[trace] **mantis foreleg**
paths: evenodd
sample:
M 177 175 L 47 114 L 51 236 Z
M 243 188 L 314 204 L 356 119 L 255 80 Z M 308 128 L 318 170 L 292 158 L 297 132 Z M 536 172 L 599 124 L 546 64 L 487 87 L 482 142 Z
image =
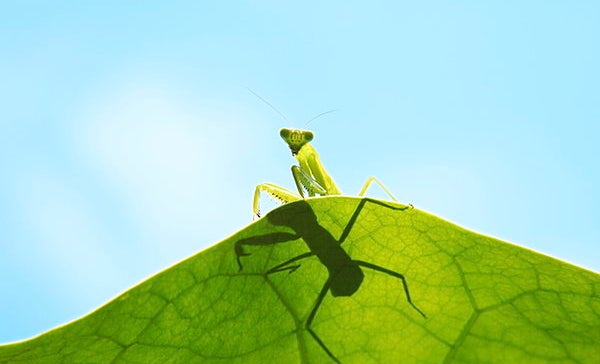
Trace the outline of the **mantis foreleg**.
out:
M 291 168 L 292 174 L 298 190 L 301 196 L 305 199 L 304 191 L 308 192 L 309 196 L 313 196 L 316 194 L 323 195 L 327 195 L 327 190 L 316 181 L 316 180 L 300 167 L 294 164 Z

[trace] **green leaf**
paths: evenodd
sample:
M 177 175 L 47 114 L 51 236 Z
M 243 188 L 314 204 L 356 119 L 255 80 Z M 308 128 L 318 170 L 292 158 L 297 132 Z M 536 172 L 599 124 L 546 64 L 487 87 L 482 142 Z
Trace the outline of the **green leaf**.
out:
M 593 363 L 600 357 L 600 276 L 596 274 L 517 246 L 471 232 L 421 211 L 400 205 L 384 205 L 371 200 L 346 197 L 326 197 L 300 201 L 281 207 L 220 243 L 150 278 L 87 316 L 27 341 L 0 347 L 0 363 L 254 363 L 333 362 L 332 356 L 344 363 L 483 363 Z M 414 304 L 426 314 L 426 319 L 408 302 L 401 280 L 394 275 L 363 265 L 364 281 L 349 278 L 331 285 L 358 283 L 358 291 L 346 297 L 327 294 L 313 317 L 314 338 L 306 329 L 305 324 L 328 277 L 326 263 L 333 272 L 345 253 L 352 259 L 370 263 L 404 275 Z M 311 244 L 324 263 L 314 256 L 296 261 L 301 267 L 268 274 L 264 273 L 283 262 L 308 251 Z M 239 270 L 234 249 L 237 241 L 240 251 L 251 254 L 239 257 L 244 269 Z M 347 236 L 342 246 L 336 244 L 343 234 Z M 288 241 L 293 234 L 304 238 Z

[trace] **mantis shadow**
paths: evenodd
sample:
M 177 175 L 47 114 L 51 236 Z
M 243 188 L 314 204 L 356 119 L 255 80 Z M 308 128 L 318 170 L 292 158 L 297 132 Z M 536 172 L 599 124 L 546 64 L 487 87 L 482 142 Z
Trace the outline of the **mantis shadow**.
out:
M 334 362 L 340 362 L 323 341 L 311 327 L 318 311 L 327 293 L 331 291 L 332 297 L 351 296 L 360 288 L 364 279 L 364 273 L 361 267 L 381 272 L 399 279 L 402 283 L 407 301 L 422 317 L 427 317 L 412 301 L 406 280 L 403 274 L 366 261 L 352 259 L 342 246 L 357 220 L 362 210 L 368 202 L 394 210 L 405 210 L 411 207 L 400 207 L 389 205 L 381 201 L 369 198 L 363 198 L 359 202 L 342 233 L 339 239 L 335 239 L 331 233 L 317 222 L 317 217 L 309 204 L 304 200 L 300 200 L 284 205 L 277 209 L 270 212 L 266 217 L 273 225 L 289 227 L 294 233 L 279 232 L 256 236 L 238 240 L 234 246 L 237 261 L 240 272 L 243 268 L 240 257 L 251 255 L 244 251 L 244 246 L 267 246 L 302 239 L 307 246 L 309 251 L 287 260 L 267 270 L 264 274 L 271 274 L 284 271 L 293 272 L 300 267 L 298 261 L 315 256 L 328 271 L 328 276 L 304 324 L 305 328 Z

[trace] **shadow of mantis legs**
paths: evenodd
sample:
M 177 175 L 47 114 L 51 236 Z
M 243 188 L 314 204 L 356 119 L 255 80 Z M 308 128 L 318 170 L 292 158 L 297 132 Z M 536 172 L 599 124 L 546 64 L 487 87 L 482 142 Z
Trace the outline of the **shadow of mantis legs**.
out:
M 287 242 L 293 241 L 298 239 L 302 236 L 295 234 L 281 232 L 279 233 L 274 233 L 263 235 L 256 236 L 243 239 L 237 241 L 234 245 L 234 250 L 236 255 L 236 259 L 239 267 L 240 272 L 243 268 L 241 261 L 241 256 L 250 256 L 250 253 L 246 253 L 243 248 L 245 246 L 264 246 L 277 244 Z
M 401 280 L 408 303 L 420 314 L 426 319 L 426 314 L 420 309 L 413 303 L 409 292 L 408 285 L 405 278 L 402 274 L 368 262 L 357 260 L 352 260 L 360 266 L 367 268 L 387 274 Z
M 315 317 L 317 312 L 321 305 L 326 295 L 330 288 L 331 283 L 329 279 L 328 279 L 321 290 L 312 310 L 311 311 L 306 321 L 305 326 L 306 329 L 320 346 L 328 355 L 332 359 L 337 363 L 341 363 L 333 354 L 325 344 L 320 338 L 313 330 L 311 327 L 311 325 Z
M 297 256 L 277 265 L 266 272 L 266 274 L 270 274 L 287 270 L 289 270 L 288 274 L 293 272 L 300 267 L 300 264 L 298 264 L 286 267 L 288 265 L 295 262 L 315 255 L 313 252 L 308 252 Z

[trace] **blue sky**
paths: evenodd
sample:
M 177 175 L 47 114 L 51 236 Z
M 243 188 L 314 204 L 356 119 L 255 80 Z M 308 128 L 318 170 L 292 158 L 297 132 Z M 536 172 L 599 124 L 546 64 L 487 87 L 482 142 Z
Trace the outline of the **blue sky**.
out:
M 600 271 L 600 190 L 599 145 L 600 91 L 599 3 L 595 1 L 560 2 L 556 1 L 365 2 L 347 1 L 313 2 L 244 1 L 216 2 L 3 1 L 0 12 L 0 343 L 24 339 L 84 315 L 143 279 L 225 238 L 251 221 L 251 194 L 256 183 L 269 181 L 293 188 L 289 167 L 294 161 L 277 132 L 283 126 L 304 128 L 308 119 L 326 110 L 339 109 L 309 124 L 324 163 L 344 192 L 355 194 L 368 176 L 377 175 L 400 199 L 465 227 L 512 242 L 596 271 Z M 288 117 L 288 123 L 244 88 L 261 94 Z

